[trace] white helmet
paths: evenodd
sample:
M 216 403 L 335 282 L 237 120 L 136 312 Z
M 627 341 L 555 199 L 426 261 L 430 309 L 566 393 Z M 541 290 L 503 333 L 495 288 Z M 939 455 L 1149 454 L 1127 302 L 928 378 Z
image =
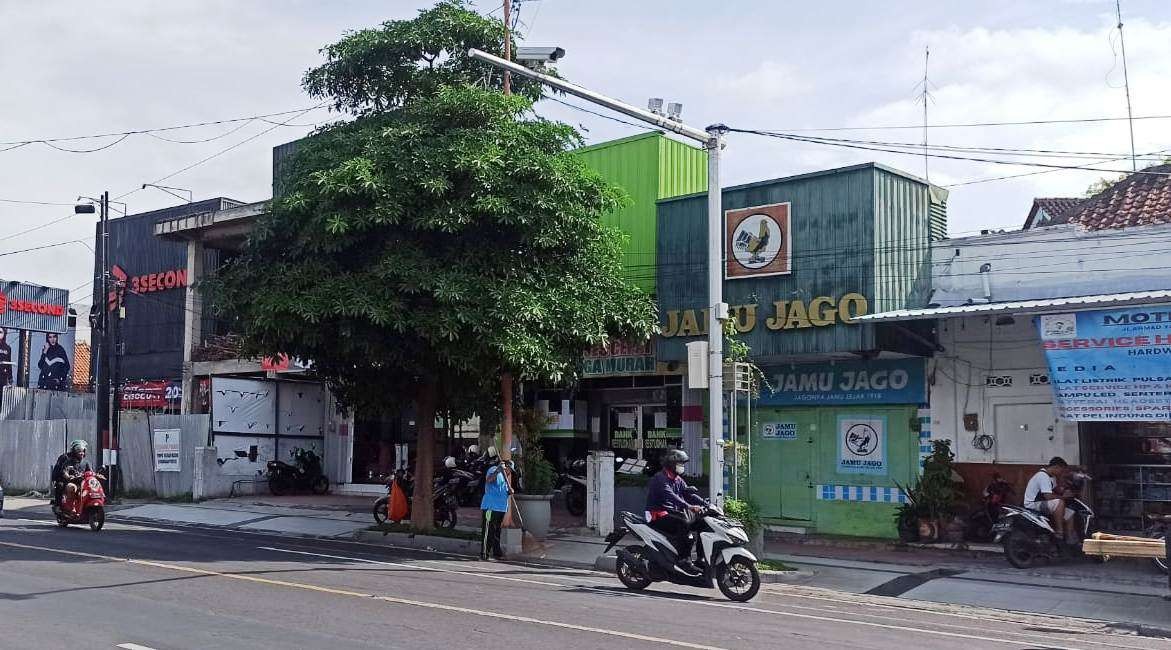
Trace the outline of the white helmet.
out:
M 468 454 L 479 454 L 479 448 L 477 444 L 473 444 L 468 446 L 466 450 Z
M 444 461 L 445 467 L 449 469 L 454 469 L 457 464 L 455 458 L 451 456 L 447 456 Z

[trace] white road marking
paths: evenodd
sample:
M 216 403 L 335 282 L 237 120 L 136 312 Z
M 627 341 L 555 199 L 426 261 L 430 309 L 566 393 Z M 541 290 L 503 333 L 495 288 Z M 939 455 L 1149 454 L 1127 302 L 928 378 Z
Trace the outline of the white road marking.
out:
M 114 646 L 124 650 L 156 650 L 153 648 L 133 643 L 125 643 Z
M 998 638 L 921 628 L 809 614 L 779 611 L 740 605 L 702 601 L 688 601 L 682 603 L 805 619 L 919 633 L 923 634 L 1014 645 L 1032 648 L 1038 647 L 1035 642 Z M 502 580 L 560 587 L 572 586 L 567 584 L 493 575 L 476 572 L 462 571 L 384 561 L 270 547 L 257 547 L 262 550 L 333 559 L 338 559 L 370 564 L 378 564 L 458 574 Z M 578 585 L 578 588 L 614 595 L 614 591 Z M 1123 648 L 1127 648 L 1132 646 L 1118 646 L 1086 640 L 1092 644 Z M 654 596 L 639 594 L 625 594 L 630 596 L 654 598 Z M 1053 648 L 1067 647 L 1046 643 L 1044 647 Z M 1045 638 L 1051 642 L 1053 638 L 1038 636 L 1033 638 Z M 1009 631 L 1008 634 L 1021 635 Z
M 367 593 L 247 575 L 220 572 L 179 565 L 129 558 L 119 558 L 105 555 L 0 541 L 0 546 L 5 546 L 109 561 L 120 562 L 169 570 L 277 586 L 301 589 L 334 595 L 373 599 L 385 602 L 416 607 L 461 613 L 477 616 L 573 630 L 667 645 L 703 650 L 726 650 L 717 646 L 712 646 L 603 628 L 593 627 L 490 611 Z

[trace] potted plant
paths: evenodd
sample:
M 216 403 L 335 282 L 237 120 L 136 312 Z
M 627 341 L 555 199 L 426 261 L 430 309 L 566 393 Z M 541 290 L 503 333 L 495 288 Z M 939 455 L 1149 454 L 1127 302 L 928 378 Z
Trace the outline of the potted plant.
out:
M 906 500 L 897 507 L 895 514 L 896 527 L 900 542 L 907 543 L 920 541 L 920 507 L 916 496 L 916 489 L 912 487 L 906 487 L 896 482 L 896 486 L 906 496 Z
M 524 529 L 538 539 L 543 538 L 548 534 L 551 518 L 551 502 L 554 496 L 553 490 L 556 482 L 556 470 L 545 457 L 541 441 L 542 432 L 551 421 L 547 416 L 532 409 L 523 409 L 518 411 L 516 429 L 521 448 L 520 471 L 521 475 L 520 488 L 515 496 L 516 504 L 522 520 Z
M 932 452 L 924 461 L 922 474 L 911 489 L 900 487 L 906 495 L 906 503 L 901 505 L 896 512 L 896 524 L 899 528 L 901 540 L 905 535 L 910 536 L 914 521 L 918 522 L 919 541 L 930 542 L 939 541 L 956 514 L 959 495 L 954 478 L 953 462 L 954 456 L 950 449 L 950 441 L 937 440 L 932 442 Z

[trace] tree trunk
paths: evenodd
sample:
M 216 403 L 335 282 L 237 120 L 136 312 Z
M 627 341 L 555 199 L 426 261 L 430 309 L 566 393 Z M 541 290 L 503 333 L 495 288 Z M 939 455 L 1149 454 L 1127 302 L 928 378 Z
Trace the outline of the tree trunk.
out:
M 512 378 L 511 374 L 506 373 L 501 376 L 502 404 L 502 423 L 501 430 L 502 448 L 499 452 L 500 458 L 507 460 L 511 458 L 513 423 L 512 403 L 513 399 Z
M 436 445 L 434 420 L 436 412 L 436 385 L 429 381 L 424 381 L 416 392 L 416 414 L 417 428 L 416 461 L 414 475 L 414 488 L 411 521 L 413 527 L 420 530 L 429 530 L 433 528 L 434 519 L 433 506 L 433 491 L 432 487 L 435 449 Z

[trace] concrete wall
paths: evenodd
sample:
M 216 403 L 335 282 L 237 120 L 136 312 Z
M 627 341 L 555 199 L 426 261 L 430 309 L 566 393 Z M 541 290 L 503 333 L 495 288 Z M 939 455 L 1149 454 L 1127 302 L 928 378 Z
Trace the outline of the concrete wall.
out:
M 1072 464 L 1080 462 L 1077 423 L 1058 420 L 1053 413 L 1053 390 L 1048 383 L 1048 368 L 1032 317 L 1016 316 L 1011 323 L 997 324 L 997 316 L 942 320 L 938 324 L 939 341 L 946 351 L 937 354 L 929 370 L 932 438 L 950 440 L 958 462 L 1039 465 L 1055 455 L 1061 455 Z M 992 437 L 992 447 L 986 451 L 976 448 L 972 438 L 983 434 Z M 964 429 L 964 413 L 975 414 L 980 429 L 974 432 Z
M 193 492 L 196 448 L 208 445 L 209 415 L 154 415 L 143 412 L 128 412 L 122 414 L 121 421 L 119 462 L 124 490 L 147 492 L 165 497 L 178 496 Z M 180 429 L 180 472 L 155 472 L 155 465 L 153 431 L 159 429 Z

